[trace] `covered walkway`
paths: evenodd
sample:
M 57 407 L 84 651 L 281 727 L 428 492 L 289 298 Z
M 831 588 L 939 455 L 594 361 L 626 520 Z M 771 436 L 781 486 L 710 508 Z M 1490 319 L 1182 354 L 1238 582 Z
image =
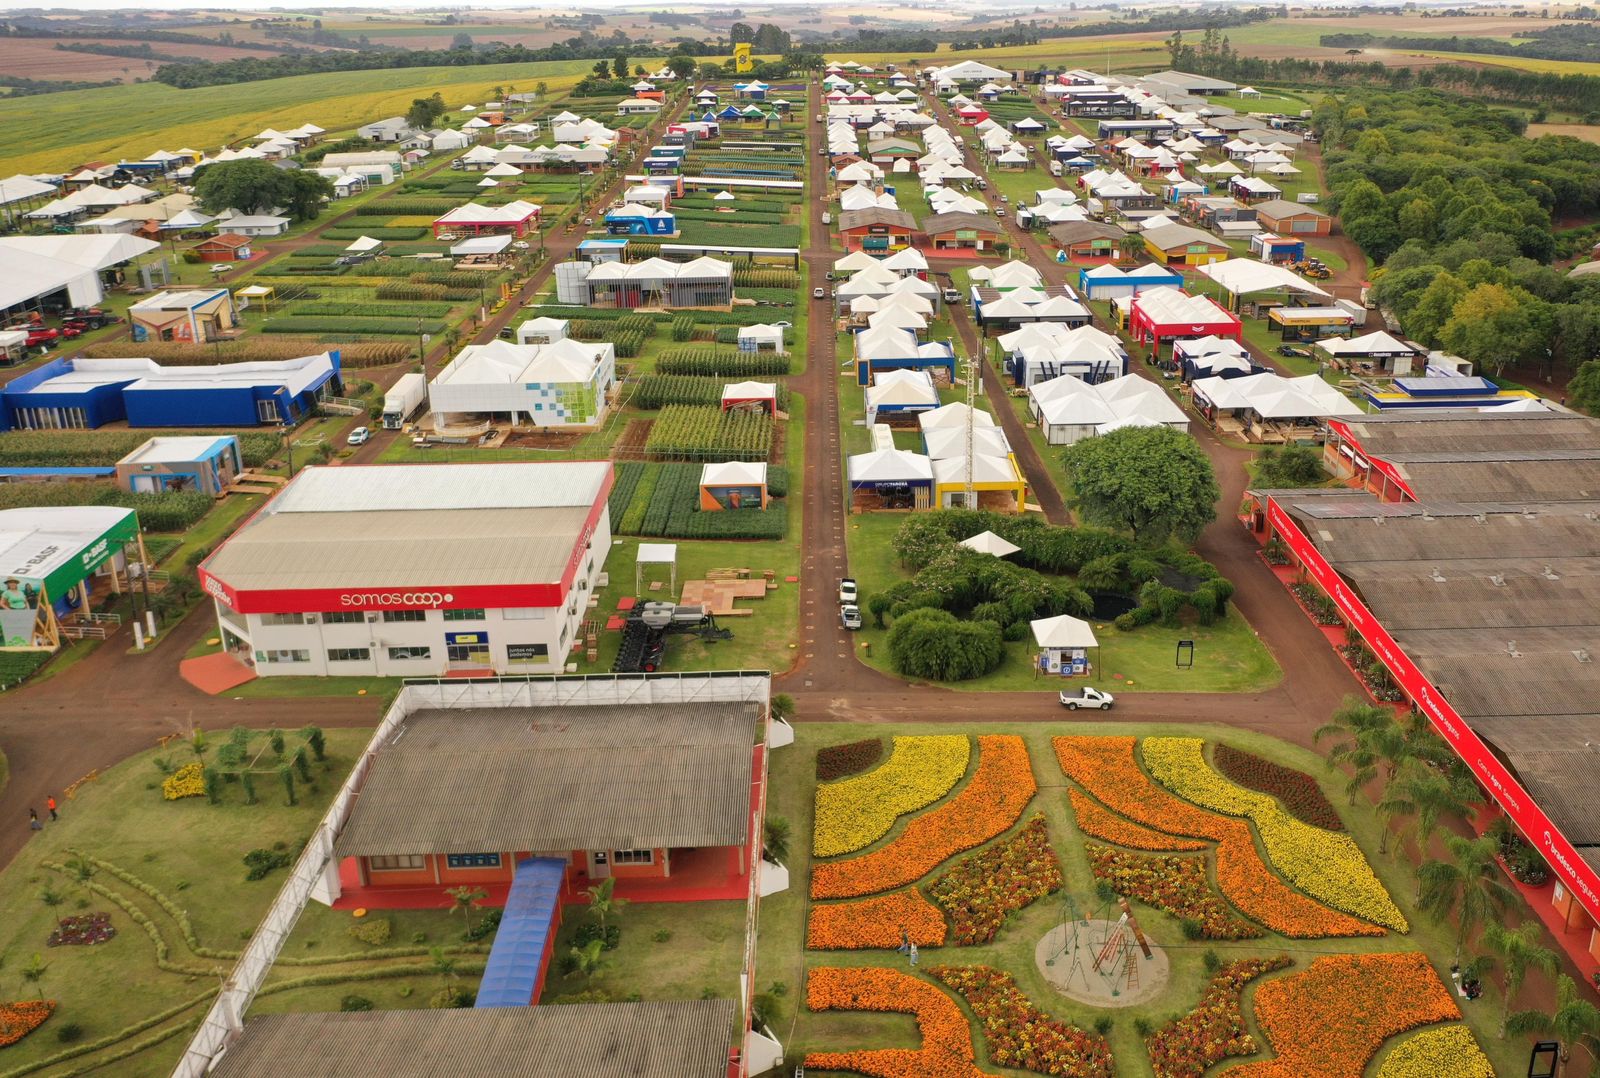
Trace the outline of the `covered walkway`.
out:
M 567 863 L 561 858 L 535 858 L 518 863 L 474 1006 L 478 1008 L 524 1006 L 536 1003 L 543 985 L 560 922 L 561 891 Z

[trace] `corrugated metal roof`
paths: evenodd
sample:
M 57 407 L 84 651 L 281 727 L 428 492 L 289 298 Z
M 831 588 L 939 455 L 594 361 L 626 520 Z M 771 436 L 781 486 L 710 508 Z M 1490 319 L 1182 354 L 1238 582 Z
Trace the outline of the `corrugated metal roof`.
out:
M 495 509 L 432 513 L 407 510 L 351 512 L 278 513 L 257 518 L 225 543 L 208 561 L 207 569 L 236 590 L 387 587 L 554 583 L 561 579 L 590 509 L 587 503 L 583 507 Z
M 334 468 L 310 468 L 301 472 L 268 506 L 270 513 L 351 512 L 591 506 L 612 465 L 605 461 L 539 463 L 511 462 L 488 463 L 353 466 Z
M 351 1078 L 356 1075 L 389 1078 L 590 1078 L 723 1078 L 736 1020 L 734 1002 L 722 1000 L 693 1001 L 558 1005 L 508 1008 L 271 1014 L 249 1018 L 243 1033 L 212 1072 L 215 1078 Z
M 1454 498 L 1493 501 L 1508 501 L 1519 498 L 1537 501 L 1585 501 L 1600 499 L 1600 456 L 1587 459 L 1565 460 L 1466 460 L 1450 462 L 1404 463 L 1395 466 L 1412 487 L 1423 497 L 1446 499 Z
M 1346 421 L 1366 453 L 1381 457 L 1410 452 L 1453 453 L 1465 459 L 1511 450 L 1572 449 L 1600 449 L 1600 422 L 1568 413 L 1479 413 L 1439 412 L 1431 413 L 1391 413 L 1368 415 Z
M 1459 712 L 1470 721 L 1476 715 L 1515 716 L 1578 716 L 1592 714 L 1600 697 L 1600 630 L 1593 628 L 1522 628 L 1411 630 L 1395 633 L 1396 639 Z M 1576 652 L 1586 653 L 1590 661 L 1583 661 Z M 1600 728 L 1593 735 L 1600 740 Z
M 1567 626 L 1600 626 L 1600 559 L 1579 557 L 1542 560 L 1481 559 L 1441 560 L 1431 565 L 1415 560 L 1341 565 L 1341 572 L 1360 589 L 1364 599 L 1391 632 L 1409 629 L 1494 628 Z
M 1535 559 L 1600 557 L 1600 522 L 1574 511 L 1556 512 L 1533 506 L 1533 517 L 1486 506 L 1481 514 L 1463 506 L 1401 506 L 1360 497 L 1319 498 L 1288 494 L 1281 499 L 1304 532 L 1342 572 L 1359 563 L 1415 561 L 1426 575 L 1433 566 L 1459 559 L 1489 559 L 1503 555 L 1508 563 Z M 1307 513 L 1305 508 L 1326 509 L 1343 514 L 1336 516 Z
M 335 849 L 340 856 L 513 851 L 557 851 L 742 845 L 746 841 L 758 708 L 733 702 L 688 705 L 428 710 L 409 715 L 401 732 L 378 753 Z

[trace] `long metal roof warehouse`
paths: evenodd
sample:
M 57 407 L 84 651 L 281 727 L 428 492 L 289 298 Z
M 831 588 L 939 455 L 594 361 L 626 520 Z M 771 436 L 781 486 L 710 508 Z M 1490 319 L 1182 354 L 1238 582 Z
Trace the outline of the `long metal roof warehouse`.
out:
M 1329 596 L 1412 702 L 1471 769 L 1485 791 L 1549 863 L 1558 882 L 1553 903 L 1567 932 L 1588 927 L 1588 955 L 1600 962 L 1600 767 L 1600 478 L 1600 422 L 1565 413 L 1385 414 L 1332 420 L 1325 455 L 1331 467 L 1366 489 L 1258 491 L 1257 529 L 1282 541 L 1306 578 Z

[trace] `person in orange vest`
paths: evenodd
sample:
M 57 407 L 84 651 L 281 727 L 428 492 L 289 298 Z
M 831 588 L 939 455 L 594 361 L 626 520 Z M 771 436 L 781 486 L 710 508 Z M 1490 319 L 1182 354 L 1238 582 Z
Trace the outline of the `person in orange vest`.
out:
M 47 798 L 47 806 L 52 822 L 59 819 L 57 812 L 57 801 L 52 795 Z

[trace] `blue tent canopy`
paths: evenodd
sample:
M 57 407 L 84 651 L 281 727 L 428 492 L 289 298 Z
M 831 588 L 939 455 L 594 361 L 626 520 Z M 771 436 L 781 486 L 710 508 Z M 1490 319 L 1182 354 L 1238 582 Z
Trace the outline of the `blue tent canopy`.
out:
M 545 953 L 556 931 L 556 918 L 567 862 L 556 858 L 535 858 L 518 863 L 474 1006 L 478 1008 L 527 1006 L 531 1004 L 541 975 Z

